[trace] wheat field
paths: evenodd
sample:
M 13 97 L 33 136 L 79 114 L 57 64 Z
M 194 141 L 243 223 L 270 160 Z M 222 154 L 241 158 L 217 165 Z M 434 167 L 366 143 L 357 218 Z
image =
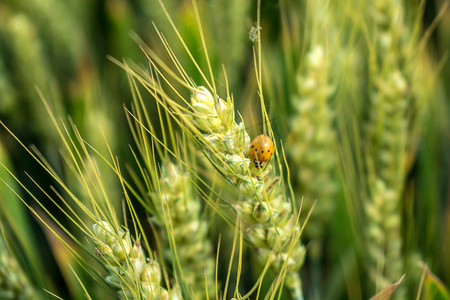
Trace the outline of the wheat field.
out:
M 447 55 L 450 44 L 449 0 L 345 0 L 269 0 L 265 1 L 213 0 L 3 0 L 0 9 L 0 299 L 351 299 L 450 299 L 450 68 Z

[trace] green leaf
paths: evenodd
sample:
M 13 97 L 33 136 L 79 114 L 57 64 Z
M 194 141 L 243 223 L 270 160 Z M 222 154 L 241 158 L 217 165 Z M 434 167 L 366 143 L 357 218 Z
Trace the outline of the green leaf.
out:
M 424 266 L 425 277 L 424 286 L 424 295 L 423 299 L 426 300 L 450 300 L 450 294 L 448 290 L 444 285 L 441 280 L 434 275 L 428 268 L 427 266 Z

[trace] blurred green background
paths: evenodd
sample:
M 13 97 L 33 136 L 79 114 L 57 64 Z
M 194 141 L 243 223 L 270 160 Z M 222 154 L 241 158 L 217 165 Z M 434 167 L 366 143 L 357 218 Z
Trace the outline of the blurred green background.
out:
M 134 31 L 157 53 L 168 59 L 154 26 L 161 31 L 190 75 L 198 85 L 203 84 L 200 75 L 182 48 L 157 0 L 1 0 L 0 5 L 0 119 L 26 146 L 35 145 L 75 192 L 79 187 L 60 156 L 60 141 L 37 91 L 39 89 L 57 115 L 72 120 L 84 138 L 103 154 L 107 150 L 101 132 L 123 165 L 133 161 L 128 145 L 133 144 L 123 107 L 129 107 L 132 100 L 126 73 L 109 60 L 108 56 L 121 60 L 125 58 L 146 65 L 145 57 L 130 35 Z M 406 26 L 412 29 L 414 25 L 423 22 L 423 28 L 419 28 L 419 40 L 426 38 L 429 77 L 433 78 L 432 90 L 427 92 L 427 113 L 423 120 L 404 183 L 405 204 L 401 213 L 404 257 L 417 255 L 446 286 L 450 285 L 450 68 L 447 57 L 450 44 L 450 12 L 447 1 L 424 1 L 423 15 L 418 1 L 395 2 L 405 10 Z M 327 54 L 335 67 L 336 79 L 332 97 L 349 99 L 341 105 L 355 106 L 355 114 L 347 116 L 348 123 L 353 116 L 358 122 L 366 118 L 368 67 L 365 61 L 369 53 L 365 40 L 370 40 L 370 26 L 364 27 L 364 5 L 356 5 L 354 1 L 344 1 L 338 5 L 326 2 L 333 19 L 331 25 L 336 32 L 321 32 L 310 1 L 269 1 L 262 1 L 261 11 L 263 78 L 266 103 L 279 145 L 289 151 L 291 124 L 289 120 L 295 118 L 293 99 L 296 92 L 296 77 L 307 65 L 306 54 L 311 44 L 336 36 L 337 42 L 330 42 Z M 253 61 L 253 42 L 248 36 L 256 21 L 256 1 L 222 0 L 197 1 L 219 94 L 226 95 L 226 85 L 221 65 L 225 65 L 230 90 L 253 138 L 261 131 Z M 0 219 L 3 236 L 30 280 L 37 286 L 44 286 L 64 298 L 82 298 L 82 292 L 67 267 L 71 259 L 59 253 L 57 244 L 12 192 L 3 183 L 0 187 Z M 339 178 L 335 212 L 326 225 L 319 280 L 324 291 L 318 299 L 357 299 L 371 296 L 366 292 L 352 292 L 358 286 L 364 286 L 366 275 L 359 266 L 364 264 L 360 255 L 353 230 L 358 217 L 352 214 Z M 0 131 L 0 161 L 14 172 L 33 193 L 40 194 L 39 189 L 31 183 L 25 172 L 38 181 L 41 186 L 48 187 L 55 184 L 3 127 Z M 207 69 L 191 1 L 166 0 L 165 5 L 200 67 Z M 112 171 L 105 168 L 102 172 L 105 183 L 112 191 L 117 190 L 116 207 L 121 208 L 121 190 Z M 314 276 L 310 272 L 315 268 L 312 262 L 304 267 L 305 293 L 314 296 Z M 38 210 L 32 199 L 22 191 L 2 167 L 0 176 L 29 203 Z M 345 70 L 342 48 L 356 54 Z M 50 202 L 43 197 L 42 201 L 53 213 Z M 158 118 L 157 110 L 150 110 L 151 118 Z M 291 169 L 303 168 L 293 162 Z M 416 81 L 414 85 L 426 84 Z

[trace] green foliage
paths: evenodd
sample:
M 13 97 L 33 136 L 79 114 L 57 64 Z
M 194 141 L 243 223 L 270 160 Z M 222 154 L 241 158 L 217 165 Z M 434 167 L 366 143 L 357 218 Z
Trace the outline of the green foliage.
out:
M 370 299 L 449 299 L 450 269 L 450 208 L 449 200 L 450 153 L 449 63 L 445 56 L 450 40 L 448 2 L 392 0 L 358 1 L 309 0 L 305 1 L 175 0 L 111 0 L 107 1 L 9 0 L 0 2 L 0 179 L 0 299 L 50 299 L 54 295 L 66 299 Z M 261 168 L 249 159 L 251 139 L 265 133 L 274 141 L 274 156 Z

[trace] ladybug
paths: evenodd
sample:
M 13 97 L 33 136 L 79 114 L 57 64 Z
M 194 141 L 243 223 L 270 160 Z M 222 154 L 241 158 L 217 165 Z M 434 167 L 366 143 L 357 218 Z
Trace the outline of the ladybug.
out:
M 264 134 L 265 135 L 260 135 L 255 138 L 252 142 L 250 146 L 250 158 L 254 163 L 257 168 L 263 167 L 269 161 L 273 154 L 274 145 L 269 136 Z

